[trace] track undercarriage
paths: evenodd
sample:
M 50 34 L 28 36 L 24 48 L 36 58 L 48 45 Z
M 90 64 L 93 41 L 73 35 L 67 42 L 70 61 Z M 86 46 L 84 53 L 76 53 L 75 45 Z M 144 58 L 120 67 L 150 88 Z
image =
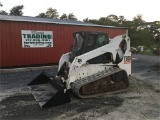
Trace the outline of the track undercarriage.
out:
M 74 43 L 72 47 L 70 52 L 62 55 L 59 62 L 58 72 L 56 77 L 52 77 L 48 76 L 45 72 L 42 73 L 29 83 L 28 87 L 38 103 L 42 109 L 67 103 L 71 101 L 69 94 L 69 89 L 71 89 L 78 97 L 83 98 L 87 98 L 99 96 L 104 94 L 108 94 L 115 93 L 123 91 L 129 87 L 129 83 L 128 76 L 131 75 L 131 61 L 130 40 L 127 35 L 119 35 L 112 39 L 109 39 L 107 34 L 102 32 L 81 31 L 73 33 Z
M 78 80 L 72 84 L 71 83 L 72 90 L 75 94 L 82 98 L 86 98 L 98 96 L 104 94 L 116 92 L 119 92 L 125 90 L 129 85 L 129 81 L 126 72 L 124 70 L 114 67 L 104 71 L 98 73 L 91 76 L 89 76 L 80 80 Z

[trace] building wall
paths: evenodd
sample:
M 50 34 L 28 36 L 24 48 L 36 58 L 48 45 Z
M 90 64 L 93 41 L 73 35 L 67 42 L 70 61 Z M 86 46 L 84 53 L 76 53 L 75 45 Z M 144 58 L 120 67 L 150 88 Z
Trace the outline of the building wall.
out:
M 72 43 L 73 43 L 73 38 L 72 33 L 78 31 L 97 31 L 104 32 L 108 33 L 109 37 L 112 38 L 118 35 L 125 34 L 127 30 L 127 29 L 114 28 L 94 27 L 85 26 L 67 25 L 54 24 L 46 23 L 40 23 L 24 22 L 4 21 L 0 21 L 0 67 L 8 67 L 19 66 L 30 65 L 41 64 L 58 63 L 59 60 L 62 54 L 68 52 Z M 53 31 L 53 47 L 49 48 L 22 48 L 22 43 L 21 30 L 27 30 L 48 31 Z

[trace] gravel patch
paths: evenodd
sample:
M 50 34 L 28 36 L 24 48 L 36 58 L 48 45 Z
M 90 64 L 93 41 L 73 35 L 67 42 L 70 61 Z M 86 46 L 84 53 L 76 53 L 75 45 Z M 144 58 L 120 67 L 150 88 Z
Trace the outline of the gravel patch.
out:
M 80 99 L 76 97 L 73 93 L 70 93 L 71 99 L 71 103 L 49 108 L 50 109 L 41 110 L 39 106 L 27 88 L 27 84 L 44 70 L 28 71 L 11 73 L 6 73 L 0 74 L 0 120 L 9 120 L 7 119 L 17 120 L 63 120 L 61 119 L 68 120 L 140 120 L 138 119 L 159 120 L 160 118 L 160 68 L 160 62 L 158 61 L 159 57 L 151 57 L 140 55 L 133 55 L 134 58 L 132 68 L 133 73 L 130 79 L 130 86 L 128 90 L 115 94 L 110 95 L 106 95 L 94 98 L 86 99 Z M 50 69 L 45 70 L 51 77 L 57 73 L 57 68 L 52 68 Z

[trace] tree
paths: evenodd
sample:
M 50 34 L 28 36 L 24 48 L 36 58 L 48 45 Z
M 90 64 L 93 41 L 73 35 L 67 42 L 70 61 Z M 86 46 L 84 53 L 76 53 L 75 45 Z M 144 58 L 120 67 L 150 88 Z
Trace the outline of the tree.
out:
M 44 18 L 47 18 L 47 15 L 45 13 L 41 13 L 37 16 L 36 17 Z
M 104 17 L 100 18 L 100 21 L 103 21 L 102 24 L 113 26 L 119 26 L 118 19 L 119 18 L 115 15 L 111 14 L 111 15 L 106 16 L 108 17 Z
M 82 20 L 85 22 L 89 22 L 89 18 L 86 18 Z
M 2 10 L 0 12 L 1 15 L 8 15 L 8 13 L 6 11 Z
M 56 9 L 50 8 L 48 8 L 46 13 L 47 17 L 52 18 L 58 18 L 59 16 L 59 15 Z
M 8 13 L 6 11 L 2 10 L 0 12 L 1 15 L 8 15 Z M 2 7 L 3 6 L 1 2 L 0 3 L 0 7 Z
M 143 19 L 141 14 L 139 14 L 133 18 L 133 28 L 134 26 L 137 30 L 137 28 L 142 26 L 145 21 Z
M 117 22 L 118 20 L 118 16 L 112 14 L 108 16 L 107 15 L 107 19 L 111 20 L 109 21 Z
M 94 19 L 88 19 L 90 20 L 86 19 L 88 22 L 95 24 L 111 26 L 123 27 L 127 27 L 129 32 L 129 36 L 131 40 L 131 46 L 137 47 L 138 46 L 142 45 L 148 48 L 152 48 L 151 49 L 158 43 L 160 43 L 160 21 L 157 21 L 148 23 L 143 20 L 142 15 L 138 14 L 138 15 L 134 17 L 132 21 L 128 20 L 126 20 L 124 16 L 120 16 L 118 17 L 115 15 L 111 14 L 106 17 L 100 17 L 98 20 Z M 85 22 L 85 19 L 84 20 Z
M 158 47 L 160 47 L 160 33 L 158 34 L 157 34 L 153 37 L 155 37 L 155 41 L 157 42 Z
M 118 20 L 119 24 L 123 24 L 126 20 L 124 16 L 119 16 Z
M 67 20 L 68 18 L 68 16 L 67 15 L 63 13 L 63 14 L 60 18 L 60 19 L 64 19 Z
M 71 20 L 77 20 L 77 19 L 73 13 L 71 13 L 68 15 L 68 19 Z
M 21 16 L 23 15 L 22 9 L 23 11 L 24 6 L 22 5 L 17 5 L 19 6 L 14 6 L 10 11 L 10 15 L 14 15 Z
M 155 35 L 160 33 L 160 21 L 156 21 L 149 23 L 150 28 L 149 26 L 149 28 L 153 33 Z
M 63 13 L 63 15 L 59 18 L 61 19 L 63 19 L 68 20 L 66 19 L 71 20 L 77 20 L 77 19 L 73 13 L 71 13 L 68 15 Z
M 138 30 L 138 31 L 134 29 L 130 29 L 129 32 L 129 36 L 131 40 L 131 46 L 141 46 L 142 45 L 147 47 L 151 47 L 151 45 L 155 44 L 154 38 L 152 32 L 148 30 Z
M 156 42 L 159 47 L 160 47 L 160 21 L 156 21 L 149 23 L 149 27 L 150 25 L 149 30 L 152 31 L 153 34 Z
M 2 7 L 3 6 L 1 2 L 0 3 L 0 7 Z

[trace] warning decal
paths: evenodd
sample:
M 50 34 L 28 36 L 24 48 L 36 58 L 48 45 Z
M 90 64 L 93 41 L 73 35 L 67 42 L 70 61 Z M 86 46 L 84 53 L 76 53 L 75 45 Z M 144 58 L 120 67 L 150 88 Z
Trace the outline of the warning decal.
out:
M 124 64 L 130 64 L 131 62 L 131 56 L 124 56 Z

